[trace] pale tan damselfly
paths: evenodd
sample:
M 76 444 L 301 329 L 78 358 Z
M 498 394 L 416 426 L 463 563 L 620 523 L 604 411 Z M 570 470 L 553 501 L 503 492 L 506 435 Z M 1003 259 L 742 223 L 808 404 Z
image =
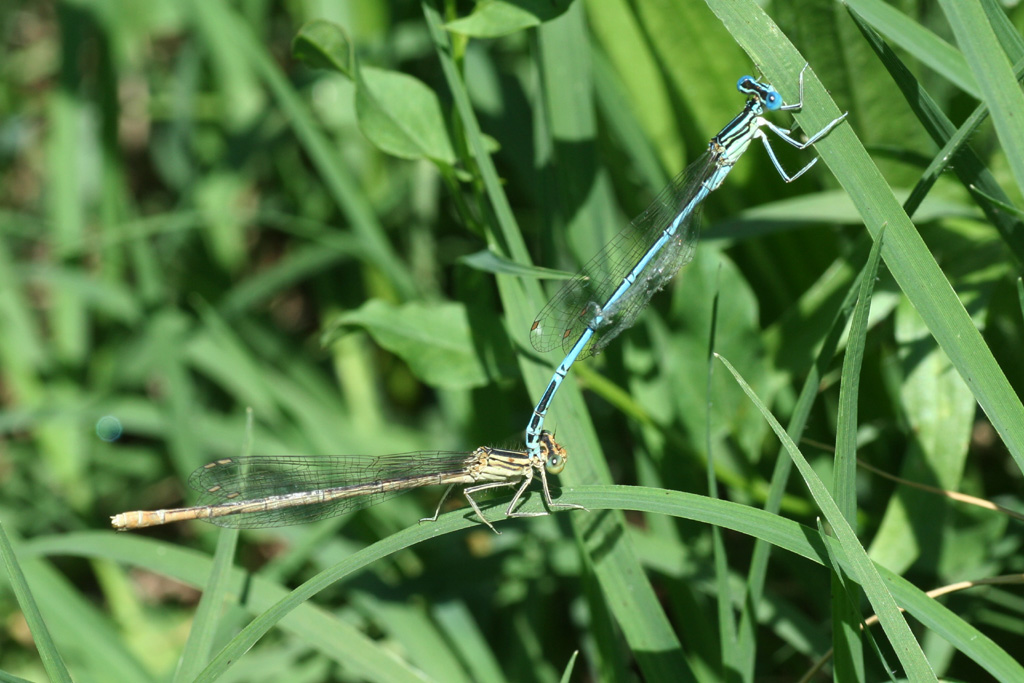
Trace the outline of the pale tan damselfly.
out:
M 121 513 L 111 517 L 112 526 L 121 531 L 195 519 L 230 528 L 255 528 L 291 525 L 328 518 L 365 508 L 404 491 L 430 485 L 449 485 L 433 516 L 419 521 L 436 521 L 442 504 L 455 486 L 464 485 L 463 494 L 480 520 L 494 531 L 500 533 L 484 516 L 472 494 L 492 488 L 519 486 L 506 511 L 506 517 L 541 516 L 548 512 L 514 512 L 521 497 L 538 472 L 547 508 L 585 509 L 578 505 L 552 501 L 547 476 L 561 473 L 568 455 L 547 430 L 542 434 L 540 454 L 532 457 L 523 452 L 485 447 L 469 452 L 422 452 L 377 456 L 251 456 L 217 460 L 199 468 L 189 477 L 189 486 L 200 494 L 197 506 Z

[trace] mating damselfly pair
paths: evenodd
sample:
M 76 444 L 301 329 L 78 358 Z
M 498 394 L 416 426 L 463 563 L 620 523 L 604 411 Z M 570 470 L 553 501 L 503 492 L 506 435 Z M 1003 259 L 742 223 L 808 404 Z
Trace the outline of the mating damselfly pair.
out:
M 767 111 L 794 111 L 802 108 L 805 65 L 799 76 L 799 102 L 787 105 L 772 86 L 747 75 L 738 80 L 737 89 L 748 97 L 744 109 L 711 140 L 707 151 L 676 177 L 645 210 L 607 244 L 541 311 L 530 330 L 534 348 L 546 352 L 560 345 L 566 354 L 534 409 L 526 429 L 526 452 L 481 447 L 470 453 L 425 452 L 386 456 L 253 456 L 216 461 L 196 470 L 188 482 L 200 495 L 197 506 L 165 510 L 125 512 L 111 518 L 113 526 L 123 531 L 195 518 L 235 529 L 280 526 L 328 518 L 367 507 L 400 492 L 428 485 L 449 486 L 433 516 L 420 521 L 436 520 L 442 503 L 455 485 L 465 486 L 463 493 L 479 519 L 497 533 L 474 499 L 472 494 L 499 487 L 518 487 L 505 513 L 510 517 L 543 515 L 547 512 L 515 512 L 516 505 L 538 472 L 547 508 L 583 509 L 579 505 L 552 501 L 546 474 L 560 474 L 568 454 L 542 426 L 556 391 L 575 362 L 600 351 L 618 334 L 630 327 L 656 291 L 660 290 L 692 257 L 698 234 L 698 218 L 703 201 L 718 187 L 755 139 L 760 139 L 779 175 L 789 183 L 814 166 L 817 157 L 791 176 L 785 172 L 774 153 L 765 128 L 796 149 L 805 149 L 826 135 L 846 117 L 845 112 L 802 143 L 762 116 Z

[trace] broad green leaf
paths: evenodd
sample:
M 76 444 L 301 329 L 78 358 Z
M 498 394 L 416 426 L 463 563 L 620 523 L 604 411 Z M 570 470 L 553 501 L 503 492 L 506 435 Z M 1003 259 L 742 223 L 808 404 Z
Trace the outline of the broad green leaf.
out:
M 454 165 L 455 157 L 436 93 L 416 78 L 402 73 L 369 67 L 360 68 L 357 84 L 356 105 L 360 128 L 369 140 L 384 152 L 406 159 L 429 159 Z
M 292 53 L 295 58 L 304 61 L 312 68 L 334 69 L 351 79 L 355 78 L 356 63 L 352 44 L 343 28 L 329 21 L 318 19 L 305 24 L 299 31 L 292 43 Z
M 445 28 L 451 32 L 477 38 L 493 38 L 536 26 L 563 13 L 571 3 L 567 0 L 484 0 L 479 2 L 469 16 L 446 23 Z
M 358 309 L 338 316 L 333 322 L 325 336 L 330 340 L 341 327 L 360 327 L 366 330 L 378 344 L 402 358 L 418 378 L 432 386 L 454 389 L 462 389 L 483 386 L 489 379 L 476 353 L 464 306 L 457 303 L 410 303 L 397 307 L 380 300 L 371 300 Z

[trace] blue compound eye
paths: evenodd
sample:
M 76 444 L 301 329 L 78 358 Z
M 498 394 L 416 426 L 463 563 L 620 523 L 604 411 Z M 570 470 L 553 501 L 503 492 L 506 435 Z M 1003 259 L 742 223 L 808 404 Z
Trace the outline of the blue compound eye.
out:
M 776 110 L 780 108 L 782 104 L 782 98 L 780 94 L 773 90 L 769 89 L 764 93 L 762 98 L 766 109 L 771 110 Z
M 737 80 L 737 87 L 738 91 L 748 94 L 750 94 L 752 89 L 750 83 L 754 81 L 753 77 L 746 75 Z

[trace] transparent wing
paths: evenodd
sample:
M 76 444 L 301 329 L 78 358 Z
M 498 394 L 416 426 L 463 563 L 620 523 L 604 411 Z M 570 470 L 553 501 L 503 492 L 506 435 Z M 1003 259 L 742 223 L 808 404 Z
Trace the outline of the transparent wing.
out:
M 606 244 L 544 307 L 531 327 L 531 341 L 535 349 L 544 353 L 560 345 L 567 354 L 597 315 L 602 315 L 604 320 L 578 358 L 585 358 L 600 350 L 617 335 L 632 324 L 655 292 L 662 288 L 692 256 L 698 235 L 700 204 L 687 216 L 682 219 L 674 235 L 653 258 L 644 271 L 618 301 L 608 307 L 606 303 L 622 282 L 680 213 L 702 190 L 702 182 L 718 168 L 706 152 L 671 181 L 643 212 Z
M 369 507 L 412 487 L 404 486 L 322 502 L 303 502 L 300 494 L 328 489 L 355 488 L 378 482 L 397 482 L 421 476 L 461 472 L 476 459 L 475 453 L 434 451 L 378 456 L 254 456 L 219 460 L 199 468 L 189 478 L 189 486 L 199 493 L 198 506 L 213 506 L 244 501 L 269 500 L 267 509 L 204 519 L 216 525 L 233 528 L 257 528 L 298 524 L 332 517 Z
M 644 310 L 655 293 L 663 289 L 682 267 L 692 260 L 698 235 L 697 222 L 701 208 L 699 204 L 686 220 L 694 227 L 685 226 L 679 231 L 663 247 L 656 258 L 652 260 L 642 274 L 617 302 L 604 309 L 602 323 L 584 351 L 587 356 L 600 352 L 617 336 L 623 331 L 631 327 L 640 313 Z

